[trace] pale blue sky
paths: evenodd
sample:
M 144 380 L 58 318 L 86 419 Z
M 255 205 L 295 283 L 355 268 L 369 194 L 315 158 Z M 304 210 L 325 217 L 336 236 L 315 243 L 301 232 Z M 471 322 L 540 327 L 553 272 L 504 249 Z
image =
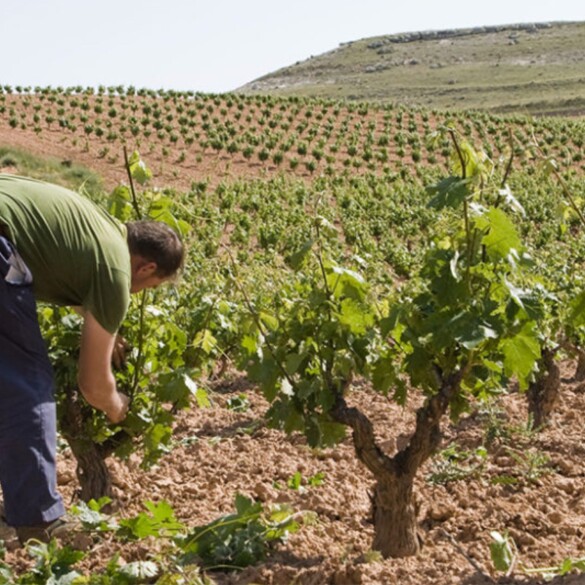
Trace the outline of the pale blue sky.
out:
M 585 21 L 585 1 L 579 0 L 299 0 L 288 2 L 261 0 L 236 1 L 232 0 L 99 0 L 0 0 L 0 84 L 54 86 L 133 85 L 137 87 L 220 92 L 232 90 L 269 72 L 332 49 L 344 42 L 392 33 L 498 24 L 555 21 Z

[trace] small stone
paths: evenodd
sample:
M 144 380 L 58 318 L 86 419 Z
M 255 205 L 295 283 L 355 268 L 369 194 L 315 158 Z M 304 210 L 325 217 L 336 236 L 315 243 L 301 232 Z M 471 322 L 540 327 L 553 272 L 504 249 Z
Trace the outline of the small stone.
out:
M 441 522 L 447 520 L 453 516 L 455 512 L 454 506 L 444 505 L 434 505 L 429 509 L 428 515 L 432 520 Z
M 556 524 L 560 524 L 563 520 L 563 516 L 560 512 L 556 511 L 552 511 L 554 512 L 549 513 L 547 517 L 547 518 L 551 523 Z
M 560 478 L 557 482 L 557 487 L 563 492 L 569 495 L 575 493 L 575 485 L 574 480 L 566 478 Z
M 70 484 L 76 480 L 75 472 L 71 469 L 65 468 L 58 472 L 58 485 L 62 486 Z
M 261 483 L 258 483 L 254 486 L 253 491 L 254 495 L 259 499 L 264 502 L 274 500 L 275 493 L 273 489 L 265 484 Z

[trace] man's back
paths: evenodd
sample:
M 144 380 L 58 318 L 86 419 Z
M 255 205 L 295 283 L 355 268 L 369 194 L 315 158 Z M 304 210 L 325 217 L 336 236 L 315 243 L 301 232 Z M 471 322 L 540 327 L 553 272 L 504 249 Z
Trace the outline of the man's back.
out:
M 126 240 L 125 227 L 87 199 L 67 189 L 27 178 L 0 174 L 0 224 L 6 225 L 9 236 L 33 274 L 35 296 L 40 300 L 66 305 L 79 305 L 90 311 L 105 329 L 113 333 L 119 326 L 127 310 L 131 280 L 130 257 Z

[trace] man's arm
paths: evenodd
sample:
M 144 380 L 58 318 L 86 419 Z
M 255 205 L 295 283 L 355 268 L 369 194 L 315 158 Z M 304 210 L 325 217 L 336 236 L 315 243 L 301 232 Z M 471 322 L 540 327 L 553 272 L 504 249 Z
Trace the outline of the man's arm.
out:
M 112 362 L 117 369 L 121 369 L 126 363 L 126 355 L 130 350 L 130 346 L 126 340 L 120 334 L 116 334 L 112 354 Z M 86 313 L 85 309 L 81 306 L 72 306 L 71 308 L 78 314 L 83 317 L 85 317 Z
M 105 413 L 112 422 L 119 422 L 125 418 L 128 408 L 128 397 L 118 392 L 116 388 L 116 383 L 111 368 L 111 361 L 116 339 L 116 335 L 110 333 L 104 329 L 89 311 L 84 311 L 84 322 L 82 327 L 81 344 L 79 361 L 78 382 L 80 391 L 89 404 Z

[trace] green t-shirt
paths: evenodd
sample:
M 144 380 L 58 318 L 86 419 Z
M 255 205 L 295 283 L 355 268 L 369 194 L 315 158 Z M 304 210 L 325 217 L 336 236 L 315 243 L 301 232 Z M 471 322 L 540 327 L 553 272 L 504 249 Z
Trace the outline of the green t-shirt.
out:
M 28 266 L 33 276 L 33 287 L 36 299 L 61 305 L 80 306 L 92 313 L 100 324 L 111 333 L 115 333 L 123 320 L 129 304 L 131 277 L 130 256 L 126 238 L 126 228 L 89 200 L 65 188 L 26 178 L 0 174 L 0 224 L 6 225 L 11 240 Z

